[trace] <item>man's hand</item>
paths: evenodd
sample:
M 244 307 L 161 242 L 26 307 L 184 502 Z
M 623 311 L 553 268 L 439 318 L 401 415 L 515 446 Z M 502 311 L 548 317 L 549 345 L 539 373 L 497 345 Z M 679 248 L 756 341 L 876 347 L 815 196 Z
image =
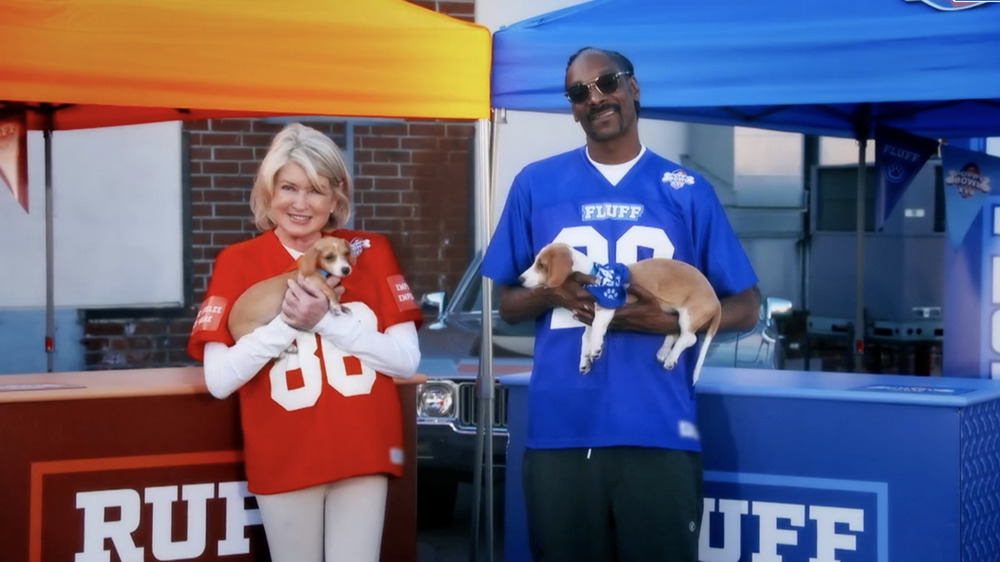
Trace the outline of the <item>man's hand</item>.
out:
M 532 320 L 555 307 L 562 307 L 568 309 L 582 321 L 591 322 L 593 317 L 594 297 L 582 285 L 596 282 L 593 277 L 574 272 L 560 287 L 528 289 L 522 286 L 501 286 L 499 312 L 502 319 L 511 324 Z
M 584 285 L 592 284 L 597 280 L 591 276 L 573 272 L 560 286 L 552 288 L 545 287 L 533 289 L 533 293 L 544 297 L 551 306 L 564 308 L 571 311 L 576 319 L 583 321 L 588 324 L 593 320 L 594 296 L 584 288 Z
M 679 333 L 679 327 L 676 313 L 667 312 L 662 309 L 660 301 L 649 291 L 635 284 L 627 284 L 626 289 L 628 296 L 626 304 L 617 309 L 609 326 L 609 329 L 634 331 L 659 334 Z
M 679 334 L 678 317 L 676 313 L 663 311 L 658 300 L 652 293 L 635 284 L 629 284 L 626 288 L 629 295 L 627 303 L 617 310 L 609 327 L 611 329 L 636 331 L 660 334 Z M 756 321 L 759 308 L 759 301 L 755 287 L 751 287 L 741 292 L 721 299 L 722 317 L 720 322 L 719 331 L 740 331 L 752 328 Z

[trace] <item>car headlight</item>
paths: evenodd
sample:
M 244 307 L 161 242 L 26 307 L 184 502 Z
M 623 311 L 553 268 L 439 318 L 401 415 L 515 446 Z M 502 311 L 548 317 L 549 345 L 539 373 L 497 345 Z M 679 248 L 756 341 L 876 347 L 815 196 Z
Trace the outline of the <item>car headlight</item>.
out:
M 430 382 L 421 384 L 417 394 L 417 416 L 431 418 L 445 418 L 454 416 L 455 404 L 455 390 L 452 384 L 442 382 Z

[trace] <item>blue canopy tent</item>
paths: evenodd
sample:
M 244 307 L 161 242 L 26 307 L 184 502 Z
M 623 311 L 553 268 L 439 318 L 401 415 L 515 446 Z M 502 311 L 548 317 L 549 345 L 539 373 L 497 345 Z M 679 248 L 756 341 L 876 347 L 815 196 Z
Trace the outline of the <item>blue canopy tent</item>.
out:
M 877 122 L 931 138 L 979 137 L 1000 133 L 1000 7 L 982 3 L 953 3 L 967 9 L 941 10 L 915 0 L 769 0 L 762 2 L 715 0 L 705 3 L 670 0 L 597 0 L 518 22 L 494 33 L 491 104 L 496 108 L 568 113 L 562 78 L 569 53 L 589 44 L 619 50 L 635 62 L 642 89 L 642 117 L 724 125 L 738 125 L 838 137 L 870 138 Z
M 635 64 L 641 89 L 642 117 L 656 119 L 759 128 L 857 139 L 859 143 L 858 252 L 858 281 L 855 326 L 863 327 L 864 154 L 877 123 L 931 138 L 964 138 L 1000 135 L 1000 7 L 986 3 L 943 0 L 711 0 L 703 3 L 672 0 L 595 0 L 505 26 L 494 33 L 490 104 L 497 109 L 568 113 L 563 80 L 568 55 L 587 45 L 624 52 Z M 491 347 L 484 344 L 480 389 L 492 389 Z M 492 184 L 481 199 L 481 216 L 491 216 Z M 491 310 L 489 280 L 484 280 L 484 311 Z M 483 342 L 490 342 L 489 315 L 484 312 Z M 495 115 L 493 127 L 494 179 L 497 121 Z M 488 240 L 490 220 L 485 221 L 483 236 Z
M 931 138 L 964 138 L 1000 135 L 1000 8 L 987 3 L 940 0 L 769 0 L 762 2 L 715 0 L 705 3 L 670 0 L 596 0 L 525 20 L 498 30 L 494 35 L 491 105 L 496 108 L 548 112 L 568 112 L 562 79 L 568 55 L 587 45 L 622 51 L 635 63 L 642 93 L 642 117 L 658 119 L 760 128 L 858 139 L 859 143 L 856 328 L 858 343 L 863 333 L 863 280 L 864 154 L 877 123 Z

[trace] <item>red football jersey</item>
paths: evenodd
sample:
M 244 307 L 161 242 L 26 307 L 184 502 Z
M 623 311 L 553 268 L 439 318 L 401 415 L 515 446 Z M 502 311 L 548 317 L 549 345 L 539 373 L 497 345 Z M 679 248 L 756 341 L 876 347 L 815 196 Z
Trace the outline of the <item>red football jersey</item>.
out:
M 380 473 L 401 476 L 403 461 L 402 426 L 400 405 L 394 381 L 312 333 L 301 332 L 296 339 L 297 352 L 273 359 L 239 390 L 248 486 L 252 493 L 267 494 L 290 491 L 358 475 Z M 218 254 L 206 296 L 194 325 L 187 349 L 190 356 L 202 361 L 205 342 L 234 343 L 227 327 L 229 311 L 235 299 L 254 283 L 289 270 L 295 262 L 272 230 L 253 239 L 226 248 Z M 340 300 L 360 320 L 374 324 L 380 332 L 393 325 L 411 321 L 419 325 L 423 317 L 403 276 L 387 239 L 380 235 L 339 229 L 331 234 L 351 242 L 358 255 L 354 271 L 341 282 L 345 290 Z

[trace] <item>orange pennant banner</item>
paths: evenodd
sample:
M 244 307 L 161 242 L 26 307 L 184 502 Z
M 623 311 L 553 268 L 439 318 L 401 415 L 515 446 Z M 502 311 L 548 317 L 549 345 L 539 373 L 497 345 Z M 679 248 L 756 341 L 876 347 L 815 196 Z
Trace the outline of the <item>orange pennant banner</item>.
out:
M 0 112 L 0 182 L 8 186 L 16 200 L 27 213 L 29 209 L 28 194 L 27 161 L 27 124 L 25 111 L 21 109 L 5 109 Z

